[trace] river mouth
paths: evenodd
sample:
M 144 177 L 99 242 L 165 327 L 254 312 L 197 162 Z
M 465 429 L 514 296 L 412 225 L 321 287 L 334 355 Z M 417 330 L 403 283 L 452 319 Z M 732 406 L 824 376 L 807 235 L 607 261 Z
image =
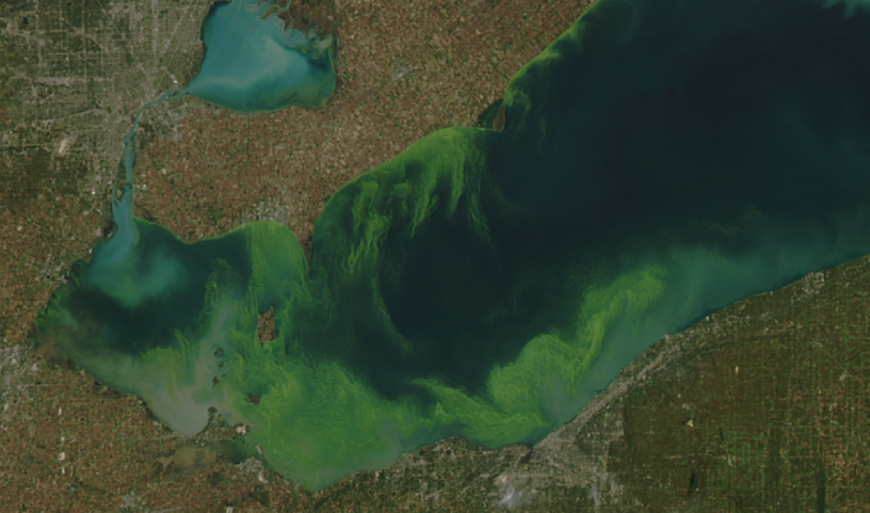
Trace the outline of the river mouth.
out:
M 254 112 L 278 110 L 294 105 L 312 108 L 323 106 L 335 89 L 335 72 L 332 54 L 335 38 L 329 34 L 320 37 L 315 27 L 304 30 L 288 27 L 280 15 L 286 15 L 287 7 L 280 9 L 268 3 L 255 0 L 236 0 L 229 3 L 214 3 L 203 24 L 203 42 L 206 48 L 205 56 L 199 73 L 187 89 L 187 93 L 228 109 L 244 112 Z
M 217 408 L 229 423 L 250 425 L 249 439 L 279 473 L 316 489 L 356 470 L 382 468 L 404 451 L 456 434 L 490 447 L 535 442 L 569 419 L 623 367 L 654 342 L 731 303 L 870 252 L 870 155 L 867 150 L 870 73 L 862 63 L 870 48 L 867 18 L 846 20 L 838 10 L 776 0 L 662 7 L 646 1 L 601 0 L 553 45 L 516 75 L 489 125 L 504 117 L 501 131 L 454 127 L 430 134 L 392 160 L 342 187 L 332 198 L 317 222 L 310 264 L 287 226 L 269 222 L 248 223 L 222 236 L 186 244 L 168 230 L 133 216 L 134 145 L 127 139 L 125 192 L 112 200 L 117 231 L 95 250 L 93 261 L 78 266 L 75 280 L 55 296 L 39 324 L 78 364 L 112 387 L 142 396 L 158 418 L 177 432 L 193 434 L 205 427 L 209 408 Z M 215 456 L 197 449 L 165 460 L 188 469 Z M 256 329 L 263 313 L 272 312 L 275 334 L 262 342 Z

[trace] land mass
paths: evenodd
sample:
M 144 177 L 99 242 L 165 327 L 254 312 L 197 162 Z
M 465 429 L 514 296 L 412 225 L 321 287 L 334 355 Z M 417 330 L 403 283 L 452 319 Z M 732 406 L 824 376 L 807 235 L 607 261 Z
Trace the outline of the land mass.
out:
M 111 2 L 104 0 L 50 4 L 25 1 L 0 6 L 0 137 L 0 304 L 0 404 L 0 488 L 14 511 L 267 511 L 606 511 L 860 511 L 870 505 L 859 484 L 868 482 L 868 443 L 861 426 L 867 418 L 869 261 L 863 258 L 732 306 L 680 334 L 664 338 L 633 362 L 571 422 L 535 446 L 488 450 L 454 437 L 407 454 L 385 470 L 353 474 L 321 492 L 307 492 L 252 460 L 237 465 L 225 457 L 193 452 L 244 434 L 244 428 L 214 425 L 196 437 L 179 437 L 159 424 L 140 400 L 106 388 L 69 363 L 34 353 L 27 340 L 35 317 L 78 259 L 110 232 L 108 194 L 122 152 L 121 140 L 140 106 L 194 77 L 203 56 L 198 30 L 211 2 Z M 330 2 L 300 2 L 303 25 L 325 20 L 338 39 L 339 89 L 325 110 L 292 109 L 253 116 L 223 111 L 192 99 L 159 105 L 141 123 L 137 214 L 163 224 L 188 241 L 219 234 L 247 220 L 266 219 L 286 223 L 305 244 L 325 202 L 340 185 L 390 158 L 427 133 L 446 126 L 504 123 L 498 107 L 481 117 L 503 95 L 508 79 L 575 20 L 587 3 L 480 0 L 461 4 L 433 0 L 411 3 L 369 3 L 340 7 Z M 262 337 L 270 337 L 270 317 L 262 320 Z

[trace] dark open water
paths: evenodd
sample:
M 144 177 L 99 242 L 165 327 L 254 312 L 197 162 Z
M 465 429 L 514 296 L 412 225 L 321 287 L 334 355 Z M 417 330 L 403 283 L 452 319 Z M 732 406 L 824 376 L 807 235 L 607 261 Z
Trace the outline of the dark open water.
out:
M 80 366 L 117 389 L 143 396 L 157 416 L 177 431 L 193 433 L 205 426 L 208 406 L 216 406 L 228 423 L 245 422 L 252 428 L 248 437 L 279 472 L 312 488 L 322 487 L 355 470 L 385 467 L 403 451 L 458 433 L 486 446 L 535 442 L 572 417 L 632 359 L 666 333 L 679 331 L 711 312 L 755 293 L 777 288 L 804 275 L 870 252 L 870 15 L 859 7 L 849 18 L 844 7 L 797 0 L 600 0 L 564 35 L 514 77 L 505 98 L 506 126 L 502 132 L 469 128 L 444 129 L 423 139 L 392 161 L 347 184 L 331 199 L 318 222 L 310 268 L 288 228 L 268 222 L 250 223 L 224 237 L 186 245 L 160 227 L 129 216 L 130 196 L 115 209 L 120 231 L 75 270 L 73 284 L 57 293 L 40 320 L 41 336 L 53 336 Z M 279 338 L 261 347 L 256 338 L 257 314 L 274 307 Z M 261 397 L 256 405 L 245 400 L 249 393 Z

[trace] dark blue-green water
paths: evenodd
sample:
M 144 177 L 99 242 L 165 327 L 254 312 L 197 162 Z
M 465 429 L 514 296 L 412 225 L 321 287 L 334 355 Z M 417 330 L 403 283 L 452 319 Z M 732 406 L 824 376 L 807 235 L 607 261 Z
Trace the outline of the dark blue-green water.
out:
M 345 185 L 333 196 L 317 222 L 310 265 L 288 227 L 268 222 L 247 223 L 224 236 L 186 245 L 165 229 L 132 216 L 132 187 L 113 205 L 119 231 L 74 270 L 70 285 L 58 291 L 39 320 L 39 338 L 54 338 L 74 361 L 111 387 L 143 397 L 156 415 L 174 430 L 192 434 L 205 427 L 212 405 L 228 422 L 249 424 L 249 440 L 276 470 L 310 488 L 320 488 L 353 471 L 385 467 L 404 451 L 454 434 L 491 447 L 537 441 L 572 417 L 630 361 L 666 333 L 680 331 L 708 313 L 753 294 L 777 288 L 806 274 L 870 253 L 870 21 L 864 2 L 824 6 L 807 0 L 600 0 L 554 43 L 513 77 L 505 95 L 506 123 L 503 131 L 451 127 L 428 135 L 394 159 Z M 257 315 L 273 307 L 278 338 L 261 346 L 257 338 Z

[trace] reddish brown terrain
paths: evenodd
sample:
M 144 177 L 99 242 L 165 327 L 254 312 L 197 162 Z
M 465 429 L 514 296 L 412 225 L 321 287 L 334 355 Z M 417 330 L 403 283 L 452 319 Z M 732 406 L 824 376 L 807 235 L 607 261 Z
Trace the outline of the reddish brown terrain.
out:
M 0 5 L 0 143 L 0 507 L 4 511 L 216 512 L 267 511 L 569 511 L 869 511 L 867 409 L 869 262 L 861 260 L 731 307 L 680 335 L 664 339 L 633 363 L 570 424 L 533 448 L 518 446 L 489 451 L 454 437 L 406 455 L 387 469 L 348 476 L 326 490 L 309 493 L 252 461 L 238 466 L 210 451 L 208 444 L 244 433 L 214 425 L 196 437 L 178 437 L 156 421 L 141 400 L 109 390 L 70 363 L 51 358 L 50 346 L 35 354 L 30 339 L 37 315 L 77 261 L 111 231 L 108 195 L 131 118 L 143 104 L 194 78 L 203 54 L 198 31 L 211 2 L 81 0 L 74 3 L 21 0 Z M 166 226 L 187 241 L 219 235 L 251 219 L 269 219 L 287 224 L 308 251 L 315 221 L 327 200 L 341 185 L 389 159 L 426 134 L 445 126 L 474 125 L 482 111 L 502 96 L 510 77 L 563 31 L 588 7 L 585 2 L 506 0 L 327 1 L 299 3 L 288 12 L 298 27 L 316 26 L 337 38 L 338 88 L 326 107 L 315 111 L 294 108 L 255 115 L 230 112 L 191 98 L 156 106 L 141 119 L 136 214 Z M 273 337 L 271 319 L 265 315 L 258 331 L 262 341 Z

